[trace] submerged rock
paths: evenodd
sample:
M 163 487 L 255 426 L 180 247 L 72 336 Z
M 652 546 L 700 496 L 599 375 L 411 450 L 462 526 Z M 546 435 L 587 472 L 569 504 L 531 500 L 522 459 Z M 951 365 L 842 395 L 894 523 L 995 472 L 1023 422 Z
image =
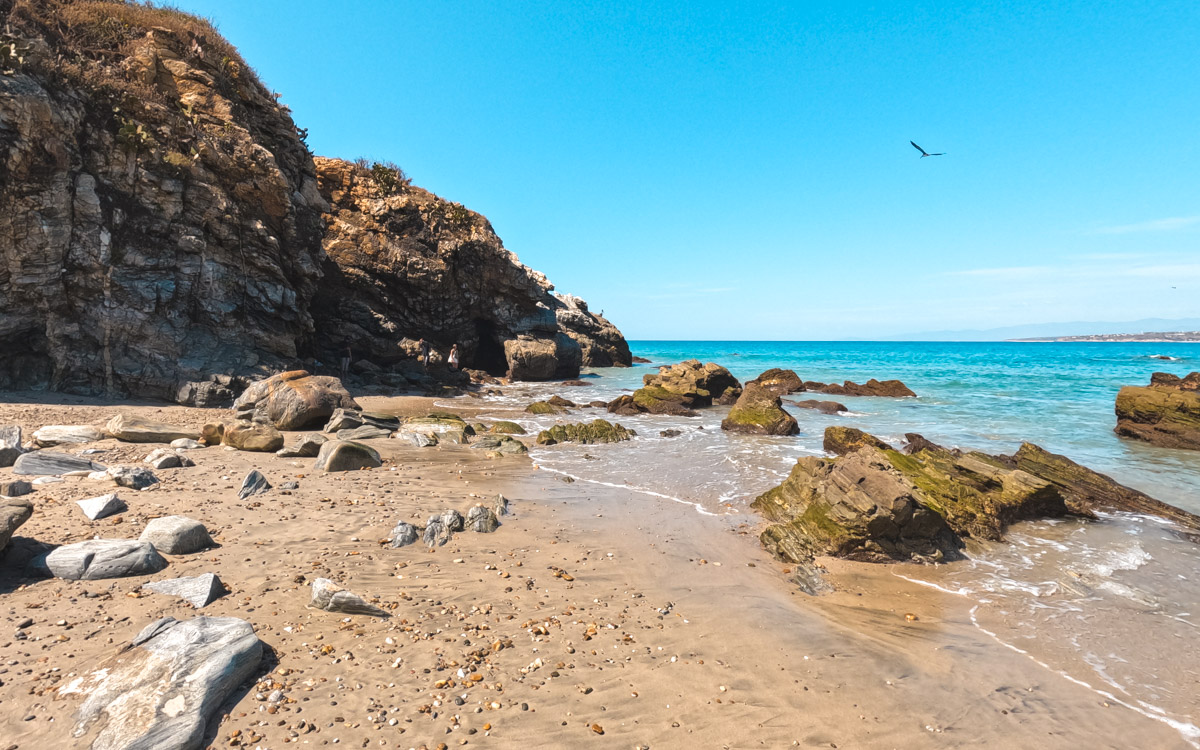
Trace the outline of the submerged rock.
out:
M 314 465 L 314 470 L 329 472 L 350 471 L 354 470 L 374 468 L 382 466 L 382 461 L 378 452 L 369 446 L 359 443 L 338 440 L 325 442 L 321 447 Z
M 125 414 L 118 414 L 110 419 L 106 425 L 105 430 L 110 436 L 122 442 L 143 443 L 170 443 L 176 440 L 197 438 L 197 434 L 194 430 L 190 430 Z
M 915 393 L 899 380 L 892 380 L 882 381 L 872 378 L 864 384 L 858 384 L 848 380 L 841 385 L 807 381 L 803 384 L 805 390 L 834 395 L 864 397 L 917 397 Z
M 58 547 L 48 553 L 40 562 L 55 577 L 71 580 L 95 580 L 154 574 L 167 567 L 167 562 L 150 542 L 141 540 L 113 539 L 94 539 Z
M 361 597 L 343 588 L 331 580 L 324 578 L 318 578 L 311 584 L 312 594 L 310 606 L 330 612 L 371 616 L 381 618 L 391 618 L 390 613 L 376 606 L 369 604 Z
M 83 696 L 71 734 L 75 739 L 94 732 L 93 750 L 149 750 L 153 748 L 196 750 L 204 746 L 208 724 L 235 689 L 257 673 L 264 650 L 250 623 L 235 618 L 197 617 L 182 622 L 168 616 L 151 624 L 118 653 L 81 671 L 81 675 L 58 689 L 58 697 Z
M 106 467 L 79 456 L 42 450 L 22 454 L 18 456 L 13 466 L 13 473 L 18 475 L 59 476 L 75 472 L 91 472 L 104 470 Z
M 627 429 L 619 424 L 614 424 L 602 419 L 598 419 L 588 423 L 576 423 L 561 425 L 556 425 L 538 434 L 537 441 L 538 445 L 553 445 L 564 442 L 574 442 L 584 444 L 612 443 L 628 440 L 636 436 L 636 432 Z
M 800 431 L 796 419 L 783 410 L 778 390 L 753 382 L 747 384 L 741 395 L 721 424 L 721 430 L 743 433 L 771 435 L 794 435 Z
M 844 405 L 835 401 L 817 400 L 808 399 L 810 400 L 790 401 L 786 402 L 800 408 L 813 409 L 826 414 L 835 414 L 848 411 L 848 408 Z
M 1194 372 L 1183 378 L 1165 373 L 1154 373 L 1148 387 L 1128 386 L 1121 388 L 1116 399 L 1117 424 L 1115 430 L 1118 435 L 1145 441 L 1162 447 L 1192 450 L 1200 450 L 1200 372 Z
M 279 430 L 300 430 L 325 424 L 337 409 L 362 409 L 346 390 L 339 379 L 331 376 L 314 376 L 303 370 L 296 370 L 278 374 L 250 385 L 235 402 L 235 409 L 250 407 L 265 415 L 272 425 Z
M 197 609 L 201 608 L 221 597 L 227 592 L 223 584 L 215 574 L 208 573 L 197 576 L 177 578 L 143 584 L 142 588 L 157 593 L 172 595 L 180 597 Z

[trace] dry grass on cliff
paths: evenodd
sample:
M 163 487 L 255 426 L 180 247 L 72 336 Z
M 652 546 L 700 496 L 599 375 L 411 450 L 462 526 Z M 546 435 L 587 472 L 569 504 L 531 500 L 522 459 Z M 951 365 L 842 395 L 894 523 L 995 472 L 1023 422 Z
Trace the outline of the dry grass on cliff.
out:
M 56 57 L 50 62 L 52 70 L 78 82 L 141 98 L 160 98 L 154 90 L 131 78 L 118 66 L 151 31 L 167 32 L 180 44 L 179 53 L 202 59 L 221 74 L 233 88 L 250 85 L 266 91 L 255 72 L 209 20 L 170 6 L 124 0 L 14 0 L 7 20 L 15 29 L 45 37 L 55 46 Z

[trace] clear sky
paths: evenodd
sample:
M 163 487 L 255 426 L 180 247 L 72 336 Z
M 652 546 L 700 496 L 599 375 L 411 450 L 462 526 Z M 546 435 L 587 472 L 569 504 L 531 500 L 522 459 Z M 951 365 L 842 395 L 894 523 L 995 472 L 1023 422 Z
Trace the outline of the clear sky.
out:
M 1200 2 L 759 2 L 445 2 L 314 2 L 310 0 L 183 0 L 178 6 L 211 18 L 287 104 L 316 154 L 393 160 L 420 185 L 487 215 L 509 249 L 565 291 L 583 296 L 632 338 L 823 339 L 1059 321 L 1200 317 Z M 908 140 L 948 155 L 921 159 Z

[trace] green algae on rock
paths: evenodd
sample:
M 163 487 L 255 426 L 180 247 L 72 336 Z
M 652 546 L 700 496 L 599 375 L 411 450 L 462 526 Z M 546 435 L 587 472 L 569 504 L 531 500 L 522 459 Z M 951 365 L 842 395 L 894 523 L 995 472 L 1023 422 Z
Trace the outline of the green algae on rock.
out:
M 721 429 L 725 431 L 769 435 L 793 435 L 799 432 L 797 421 L 782 408 L 780 396 L 777 391 L 755 382 L 749 382 L 725 419 L 721 422 Z
M 598 419 L 588 423 L 575 423 L 555 426 L 538 434 L 537 441 L 538 445 L 552 445 L 565 442 L 574 442 L 584 444 L 613 443 L 628 440 L 637 434 L 633 431 L 629 430 L 618 424 L 614 424 L 602 419 Z
M 855 428 L 838 426 L 827 427 L 824 433 L 823 444 L 824 450 L 835 455 L 846 455 L 866 445 L 874 447 L 880 450 L 891 450 L 892 446 L 869 434 Z
M 527 432 L 522 426 L 512 421 L 501 420 L 493 423 L 486 429 L 486 432 L 494 434 L 523 435 Z
M 1115 409 L 1118 420 L 1115 430 L 1118 435 L 1141 440 L 1163 447 L 1193 450 L 1200 450 L 1200 372 L 1194 372 L 1183 378 L 1165 373 L 1154 373 L 1149 387 L 1128 386 L 1121 389 L 1117 396 Z

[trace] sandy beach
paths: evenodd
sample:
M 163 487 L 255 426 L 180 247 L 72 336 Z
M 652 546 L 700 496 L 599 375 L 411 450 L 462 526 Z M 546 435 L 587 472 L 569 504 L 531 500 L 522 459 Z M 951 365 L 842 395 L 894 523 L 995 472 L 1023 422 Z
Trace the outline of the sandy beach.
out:
M 809 597 L 788 581 L 788 569 L 759 548 L 754 518 L 703 516 L 680 504 L 586 481 L 567 482 L 523 457 L 489 458 L 467 446 L 412 447 L 395 440 L 369 440 L 386 459 L 381 469 L 331 474 L 312 473 L 312 461 L 210 447 L 188 452 L 197 466 L 157 471 L 161 484 L 141 492 L 122 490 L 129 511 L 91 523 L 73 501 L 112 491 L 106 483 L 74 477 L 36 489 L 34 517 L 20 529 L 3 568 L 0 651 L 0 733 L 7 748 L 88 747 L 90 736 L 71 736 L 79 698 L 58 691 L 82 670 L 114 653 L 151 621 L 167 615 L 186 620 L 198 613 L 175 597 L 141 591 L 148 580 L 216 572 L 230 592 L 201 610 L 203 615 L 245 618 L 271 651 L 255 681 L 235 691 L 209 729 L 212 747 L 352 746 L 371 747 L 737 747 L 943 748 L 948 747 L 1188 747 L 1177 730 L 1120 705 L 1001 644 L 976 627 L 960 598 L 894 576 L 909 567 L 826 561 L 835 593 Z M 55 545 L 93 538 L 135 538 L 152 517 L 183 514 L 205 523 L 219 547 L 192 555 L 169 556 L 169 568 L 154 576 L 95 581 L 35 580 L 21 576 L 21 537 Z M 228 412 L 138 404 L 105 405 L 91 399 L 13 394 L 0 407 L 0 424 L 18 424 L 28 433 L 44 424 L 98 424 L 120 411 L 193 428 Z M 501 493 L 512 510 L 494 534 L 459 533 L 433 553 L 419 544 L 393 550 L 386 543 L 394 523 L 490 501 Z M 393 614 L 387 620 L 310 609 L 309 583 L 328 577 Z M 102 441 L 69 449 L 99 448 L 96 461 L 134 464 L 154 446 Z M 430 399 L 364 397 L 365 409 L 418 415 L 434 408 Z M 256 468 L 275 486 L 295 480 L 300 487 L 237 500 L 241 479 Z M 468 415 L 472 401 L 456 399 Z

